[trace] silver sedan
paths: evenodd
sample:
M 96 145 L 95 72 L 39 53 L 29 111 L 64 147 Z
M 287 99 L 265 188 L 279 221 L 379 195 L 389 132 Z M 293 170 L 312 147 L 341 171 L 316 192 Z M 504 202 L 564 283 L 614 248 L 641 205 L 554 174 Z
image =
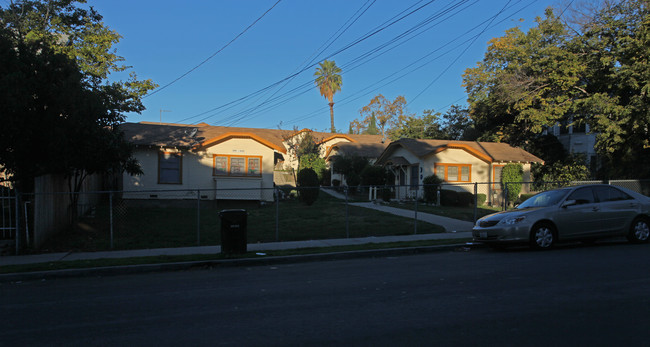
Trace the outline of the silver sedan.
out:
M 617 236 L 626 236 L 629 241 L 635 243 L 647 243 L 650 239 L 650 198 L 630 190 L 610 185 L 583 185 L 546 191 L 533 196 L 519 205 L 513 210 L 490 214 L 478 220 L 473 229 L 473 241 L 496 246 L 501 246 L 511 243 L 529 243 L 533 248 L 548 249 L 559 241 L 580 240 L 594 240 L 599 238 Z

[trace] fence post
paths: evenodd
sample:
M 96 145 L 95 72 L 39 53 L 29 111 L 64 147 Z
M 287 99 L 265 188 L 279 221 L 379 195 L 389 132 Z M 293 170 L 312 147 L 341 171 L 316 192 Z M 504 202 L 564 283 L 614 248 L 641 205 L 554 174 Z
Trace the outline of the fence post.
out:
M 22 200 L 22 196 L 16 187 L 14 192 L 15 198 L 14 202 L 15 224 L 15 255 L 19 255 L 20 245 L 20 218 L 19 205 L 20 207 L 19 201 Z M 26 231 L 27 235 L 29 232 L 27 229 Z
M 200 246 L 200 202 L 201 198 L 200 193 L 200 189 L 197 189 L 197 246 Z
M 348 193 L 348 187 L 346 186 L 344 187 L 345 197 L 346 215 L 346 237 L 348 238 L 350 237 L 349 232 L 349 212 Z
M 419 183 L 416 187 L 415 196 L 415 202 L 414 221 L 414 234 L 417 234 L 418 215 L 418 211 L 419 191 Z
M 274 187 L 275 198 L 276 206 L 275 227 L 275 239 L 277 243 L 279 240 L 279 201 L 280 203 L 279 196 L 279 189 L 276 185 L 276 187 Z
M 507 211 L 508 195 L 508 182 L 505 182 L 504 184 L 504 188 L 503 211 Z
M 109 192 L 109 220 L 110 228 L 109 226 L 110 232 L 110 249 L 113 250 L 114 246 L 114 240 L 113 219 L 113 197 L 112 199 L 113 192 Z
M 478 184 L 476 181 L 474 184 L 474 221 L 475 223 L 477 219 L 478 209 Z

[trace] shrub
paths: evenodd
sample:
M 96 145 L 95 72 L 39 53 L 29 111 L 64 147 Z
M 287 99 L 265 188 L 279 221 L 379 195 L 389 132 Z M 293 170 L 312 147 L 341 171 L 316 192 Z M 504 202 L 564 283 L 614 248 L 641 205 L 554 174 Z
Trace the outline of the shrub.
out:
M 502 170 L 501 182 L 504 186 L 504 189 L 507 188 L 507 201 L 511 202 L 516 200 L 519 196 L 521 190 L 523 178 L 523 166 L 520 164 L 511 163 L 504 166 Z
M 479 206 L 484 205 L 487 199 L 487 195 L 485 194 L 480 193 L 478 194 L 477 195 L 477 205 Z
M 329 169 L 327 167 L 325 160 L 315 153 L 310 153 L 304 155 L 300 157 L 299 171 L 303 169 L 310 168 L 314 170 L 317 175 L 320 183 L 322 182 L 326 173 L 329 173 Z
M 430 175 L 423 178 L 424 192 L 424 200 L 428 203 L 437 203 L 437 192 L 442 181 L 438 176 L 434 175 Z
M 302 188 L 299 191 L 299 195 L 300 201 L 309 206 L 313 204 L 317 200 L 319 193 L 319 183 L 318 176 L 314 170 L 310 168 L 306 168 L 299 171 L 297 177 L 297 185 Z
M 455 191 L 443 189 L 440 192 L 440 201 L 441 205 L 446 206 L 457 206 L 458 202 L 458 193 Z
M 472 193 L 464 191 L 462 192 L 458 192 L 458 205 L 456 206 L 463 207 L 468 207 L 473 205 L 474 203 L 474 197 L 473 193 Z
M 369 166 L 364 167 L 360 174 L 361 184 L 369 186 L 378 186 L 386 184 L 386 170 L 384 167 L 372 165 L 367 165 Z

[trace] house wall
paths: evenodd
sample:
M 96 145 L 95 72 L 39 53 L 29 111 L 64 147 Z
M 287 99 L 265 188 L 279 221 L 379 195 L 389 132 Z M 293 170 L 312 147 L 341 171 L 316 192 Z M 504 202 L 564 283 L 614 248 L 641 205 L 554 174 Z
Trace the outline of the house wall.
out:
M 245 138 L 234 138 L 197 151 L 193 151 L 169 149 L 145 148 L 137 149 L 134 154 L 142 166 L 145 175 L 132 176 L 125 173 L 124 180 L 124 198 L 137 199 L 196 199 L 196 189 L 205 190 L 205 194 L 201 193 L 203 199 L 263 200 L 273 202 L 273 192 L 274 150 L 254 140 Z M 214 176 L 214 155 L 239 156 L 261 156 L 261 176 L 244 177 L 240 176 Z M 159 152 L 182 152 L 182 178 L 180 184 L 162 184 L 158 182 L 159 158 Z M 182 193 L 178 190 L 187 190 Z M 159 190 L 169 190 L 164 192 Z
M 400 147 L 395 150 L 391 156 L 396 157 L 403 157 L 413 164 L 419 164 L 419 180 L 418 184 L 421 185 L 423 178 L 435 174 L 435 169 L 436 165 L 454 164 L 463 165 L 470 165 L 470 174 L 469 181 L 444 181 L 451 184 L 445 186 L 444 189 L 469 192 L 474 193 L 474 183 L 482 183 L 477 186 L 478 193 L 487 195 L 487 202 L 496 204 L 500 203 L 499 199 L 502 192 L 500 185 L 488 184 L 488 182 L 494 182 L 494 166 L 505 166 L 508 162 L 499 162 L 489 163 L 462 149 L 458 149 L 450 148 L 443 151 L 420 158 L 405 149 Z M 401 181 L 403 186 L 397 189 L 396 197 L 401 199 L 414 197 L 415 192 L 411 191 L 410 187 L 404 187 L 411 185 L 411 171 L 412 167 L 401 167 L 400 173 L 405 176 L 403 181 L 396 177 L 395 185 L 400 185 Z M 522 163 L 524 173 L 522 181 L 527 182 L 531 181 L 530 163 Z M 521 193 L 530 193 L 530 186 L 527 184 L 523 184 Z M 418 196 L 423 197 L 423 191 L 420 189 Z

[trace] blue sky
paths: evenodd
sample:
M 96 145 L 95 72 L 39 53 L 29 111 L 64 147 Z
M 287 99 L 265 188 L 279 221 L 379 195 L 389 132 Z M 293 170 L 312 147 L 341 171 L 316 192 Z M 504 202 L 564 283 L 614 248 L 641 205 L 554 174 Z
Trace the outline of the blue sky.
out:
M 144 99 L 145 112 L 127 115 L 130 122 L 151 121 L 175 122 L 276 129 L 310 128 L 319 131 L 329 131 L 329 107 L 313 83 L 314 64 L 326 58 L 334 61 L 342 68 L 343 87 L 335 96 L 334 119 L 338 131 L 347 132 L 350 122 L 359 117 L 359 110 L 379 93 L 391 100 L 401 94 L 407 99 L 409 112 L 419 115 L 427 108 L 443 112 L 452 104 L 466 104 L 466 95 L 461 85 L 463 71 L 482 60 L 489 39 L 503 35 L 506 29 L 517 26 L 527 30 L 548 6 L 561 6 L 557 1 L 505 0 L 475 1 L 458 0 L 416 1 L 333 0 L 323 1 L 301 0 L 272 0 L 167 1 L 163 0 L 89 0 L 88 4 L 104 16 L 104 23 L 124 37 L 115 49 L 142 79 L 151 79 L 162 87 L 205 62 L 181 79 Z M 270 11 L 226 48 L 220 50 L 272 7 Z M 126 76 L 114 75 L 119 80 Z

